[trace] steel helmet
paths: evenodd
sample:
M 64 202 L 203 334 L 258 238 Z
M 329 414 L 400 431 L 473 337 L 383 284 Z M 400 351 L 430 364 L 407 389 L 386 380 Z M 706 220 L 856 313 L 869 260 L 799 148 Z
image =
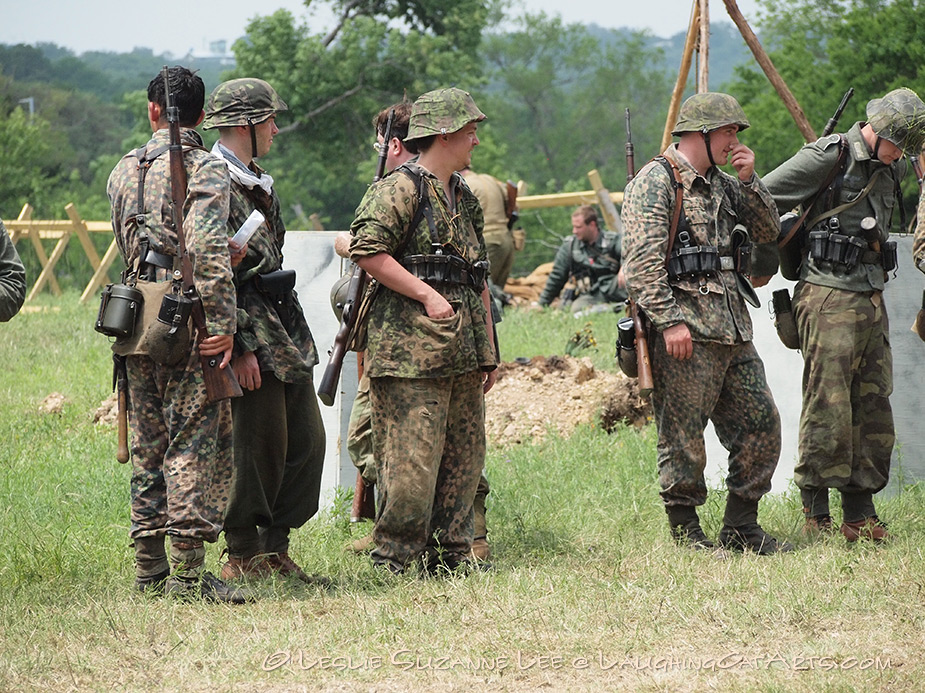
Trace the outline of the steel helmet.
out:
M 352 274 L 348 273 L 339 278 L 332 286 L 330 293 L 330 300 L 332 309 L 338 320 L 342 320 L 343 309 L 345 305 L 349 291 L 350 283 Z
M 925 104 L 913 90 L 906 88 L 900 88 L 889 92 L 881 98 L 877 98 L 868 102 L 866 109 L 868 122 L 876 134 L 890 142 L 907 154 L 916 155 L 921 151 L 925 137 Z
M 240 78 L 221 83 L 210 93 L 202 128 L 206 130 L 221 127 L 242 126 L 261 123 L 278 112 L 288 110 L 288 108 L 271 85 L 265 81 L 254 78 Z
M 408 132 L 405 141 L 413 140 L 433 135 L 443 135 L 455 132 L 472 122 L 479 122 L 486 119 L 485 114 L 480 111 L 469 93 L 454 87 L 430 91 L 422 95 L 414 102 L 410 116 Z
M 737 125 L 739 131 L 746 129 L 750 124 L 743 110 L 735 98 L 725 93 L 710 92 L 696 94 L 688 98 L 680 108 L 677 122 L 671 134 L 678 135 L 688 132 L 698 132 L 705 133 L 732 124 Z

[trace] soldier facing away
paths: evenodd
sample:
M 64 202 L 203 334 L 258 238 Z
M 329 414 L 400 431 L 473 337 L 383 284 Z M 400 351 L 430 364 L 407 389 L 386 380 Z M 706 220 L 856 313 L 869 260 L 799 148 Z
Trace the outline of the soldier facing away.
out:
M 226 228 L 229 205 L 229 176 L 224 163 L 207 152 L 195 127 L 202 121 L 205 90 L 201 79 L 183 66 L 169 69 L 169 87 L 178 112 L 188 190 L 183 211 L 185 235 L 196 287 L 202 301 L 210 337 L 200 341 L 175 365 L 164 365 L 144 351 L 126 354 L 132 463 L 130 535 L 135 549 L 136 587 L 142 591 L 242 604 L 246 594 L 204 571 L 205 543 L 218 540 L 232 479 L 232 431 L 230 401 L 208 401 L 199 354 L 221 357 L 221 368 L 229 367 L 236 325 L 235 294 Z M 159 75 L 148 84 L 148 117 L 154 136 L 145 146 L 124 156 L 110 174 L 107 189 L 111 204 L 114 234 L 128 272 L 127 281 L 171 282 L 179 253 L 178 237 L 173 224 L 168 155 L 169 136 L 164 79 Z M 167 537 L 170 541 L 169 559 L 164 547 Z
M 696 94 L 682 104 L 673 134 L 681 140 L 643 168 L 626 188 L 624 206 L 624 268 L 629 294 L 646 314 L 654 385 L 652 396 L 658 435 L 657 453 L 660 486 L 672 534 L 679 545 L 711 550 L 715 545 L 703 533 L 696 508 L 706 501 L 704 427 L 710 419 L 722 444 L 729 452 L 727 486 L 729 491 L 719 541 L 724 548 L 768 554 L 793 549 L 766 533 L 757 522 L 759 499 L 770 490 L 781 447 L 780 419 L 765 377 L 764 366 L 752 342 L 752 326 L 744 300 L 750 289 L 742 267 L 735 264 L 736 251 L 750 233 L 759 242 L 778 238 L 779 220 L 774 200 L 754 171 L 754 155 L 736 136 L 750 124 L 735 98 L 721 93 Z M 670 228 L 677 203 L 675 184 L 681 187 L 681 215 L 676 229 Z M 730 161 L 737 175 L 732 177 L 717 168 Z M 687 264 L 693 254 L 698 261 Z

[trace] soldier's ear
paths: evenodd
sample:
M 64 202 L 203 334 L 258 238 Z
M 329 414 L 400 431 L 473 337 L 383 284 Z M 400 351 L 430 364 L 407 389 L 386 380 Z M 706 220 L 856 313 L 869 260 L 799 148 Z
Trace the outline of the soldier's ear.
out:
M 199 115 L 198 119 L 197 119 L 195 124 L 194 127 L 196 127 L 200 125 L 204 119 L 205 115 L 204 110 L 202 110 Z

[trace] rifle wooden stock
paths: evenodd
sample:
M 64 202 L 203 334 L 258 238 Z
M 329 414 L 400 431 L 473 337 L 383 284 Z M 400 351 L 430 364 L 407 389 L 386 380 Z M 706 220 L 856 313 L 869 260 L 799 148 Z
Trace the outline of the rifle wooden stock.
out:
M 373 485 L 366 482 L 358 470 L 351 513 L 351 522 L 355 523 L 365 520 L 375 520 L 375 502 Z
M 645 320 L 645 316 L 634 301 L 630 300 L 630 314 L 632 318 L 635 332 L 638 379 L 638 389 L 641 397 L 648 397 L 651 393 L 654 386 L 650 360 Z
M 162 73 L 164 82 L 166 107 L 170 144 L 168 149 L 170 170 L 172 213 L 174 225 L 177 233 L 181 263 L 183 292 L 192 302 L 192 319 L 197 333 L 195 349 L 198 343 L 209 336 L 204 309 L 193 279 L 193 270 L 187 249 L 183 224 L 183 210 L 187 195 L 187 179 L 183 158 L 178 109 L 173 105 L 170 91 L 168 66 L 164 66 Z M 208 400 L 214 402 L 233 397 L 242 396 L 243 393 L 231 367 L 220 368 L 221 356 L 204 356 L 200 354 L 200 359 Z
M 327 406 L 333 406 L 335 394 L 340 377 L 343 361 L 355 331 L 357 319 L 357 310 L 359 303 L 365 292 L 369 281 L 368 274 L 357 265 L 353 271 L 348 288 L 347 296 L 342 311 L 341 323 L 329 355 L 329 360 L 318 388 L 319 399 Z
M 113 354 L 114 376 L 117 394 L 117 430 L 118 434 L 117 461 L 122 464 L 126 463 L 129 459 L 128 436 L 127 401 L 128 385 L 124 357 Z

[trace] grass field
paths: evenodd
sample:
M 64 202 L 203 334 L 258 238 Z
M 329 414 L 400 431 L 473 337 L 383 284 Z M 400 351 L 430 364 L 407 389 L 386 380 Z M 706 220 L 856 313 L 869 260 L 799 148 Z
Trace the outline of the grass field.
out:
M 653 428 L 621 429 L 610 435 L 591 425 L 539 444 L 490 450 L 487 469 L 492 483 L 489 518 L 495 570 L 453 579 L 387 578 L 342 548 L 356 532 L 340 504 L 295 533 L 291 552 L 308 570 L 333 577 L 336 586 L 326 591 L 287 581 L 261 582 L 258 602 L 240 607 L 177 603 L 135 594 L 128 534 L 128 467 L 115 463 L 115 430 L 91 423 L 91 414 L 111 390 L 108 342 L 90 328 L 96 312 L 72 295 L 41 299 L 39 312 L 25 312 L 0 328 L 4 370 L 0 391 L 0 688 L 4 691 L 607 691 L 908 691 L 925 689 L 925 508 L 922 486 L 910 484 L 878 506 L 896 538 L 889 546 L 846 546 L 842 539 L 802 540 L 798 496 L 792 492 L 762 501 L 761 521 L 770 531 L 799 544 L 800 551 L 779 557 L 719 556 L 677 549 L 671 542 L 657 492 Z M 499 328 L 506 356 L 561 353 L 577 321 L 550 313 L 510 314 Z M 591 355 L 599 367 L 612 368 L 613 316 L 590 316 L 598 347 Z M 719 532 L 725 492 L 715 489 L 703 511 L 707 534 Z M 39 404 L 51 391 L 67 399 L 60 414 L 39 414 Z M 212 546 L 206 561 L 215 570 L 219 547 Z

